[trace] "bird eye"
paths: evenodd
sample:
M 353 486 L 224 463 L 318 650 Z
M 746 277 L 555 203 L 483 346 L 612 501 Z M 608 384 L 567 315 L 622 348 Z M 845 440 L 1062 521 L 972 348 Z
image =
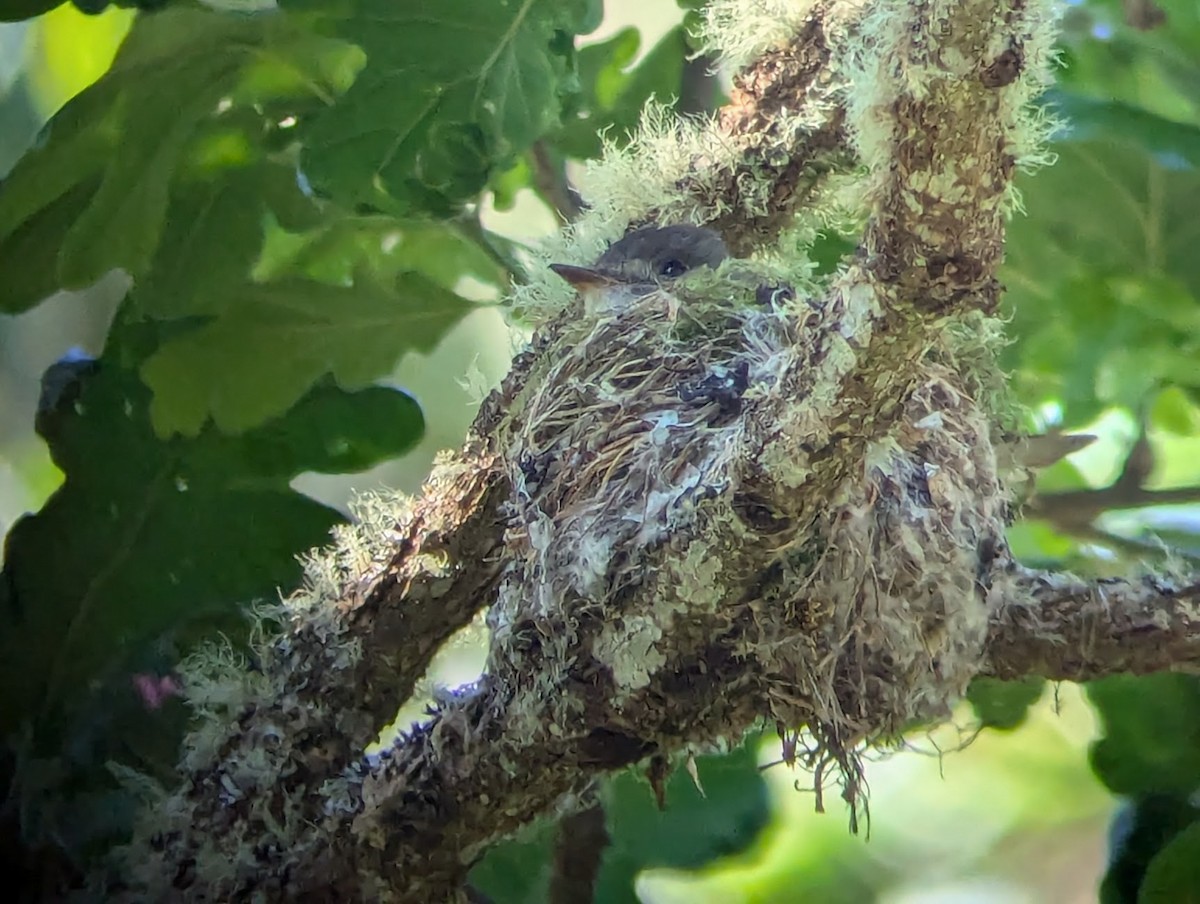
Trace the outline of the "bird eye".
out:
M 681 275 L 688 269 L 682 262 L 676 259 L 672 259 L 663 263 L 658 271 L 660 275 L 666 277 L 675 277 Z

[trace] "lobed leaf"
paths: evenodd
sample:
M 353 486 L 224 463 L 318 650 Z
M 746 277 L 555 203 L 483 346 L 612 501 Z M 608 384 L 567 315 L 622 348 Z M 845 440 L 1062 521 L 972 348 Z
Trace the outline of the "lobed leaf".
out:
M 339 513 L 290 489 L 289 481 L 302 471 L 358 471 L 405 452 L 418 441 L 424 426 L 417 403 L 403 393 L 378 386 L 352 394 L 326 384 L 311 391 L 288 413 L 234 438 L 208 428 L 191 438 L 159 439 L 150 426 L 148 389 L 121 361 L 128 348 L 116 347 L 101 362 L 50 373 L 38 424 L 66 480 L 41 511 L 18 521 L 7 538 L 4 569 L 0 576 L 0 730 L 9 735 L 24 720 L 57 712 L 165 632 L 178 632 L 196 620 L 235 613 L 238 605 L 260 597 L 272 598 L 299 578 L 296 554 L 325 541 L 329 529 L 341 520 Z
M 0 288 L 0 310 L 15 313 L 30 307 L 55 288 L 85 288 L 116 267 L 137 278 L 150 270 L 165 230 L 182 211 L 169 212 L 178 177 L 202 163 L 207 138 L 227 128 L 227 118 L 283 95 L 308 99 L 337 89 L 323 86 L 344 77 L 346 48 L 314 37 L 279 15 L 231 15 L 198 8 L 174 7 L 151 16 L 139 16 L 106 75 L 67 104 L 47 125 L 37 145 L 21 158 L 0 187 L 0 262 L 17 263 L 22 252 L 39 245 L 40 274 L 22 274 L 23 266 L 12 269 L 19 277 Z
M 239 433 L 289 409 L 309 388 L 328 373 L 345 389 L 361 388 L 390 372 L 401 355 L 408 351 L 429 351 L 452 326 L 471 309 L 470 303 L 416 272 L 406 272 L 388 284 L 361 273 L 352 286 L 342 286 L 295 278 L 262 284 L 244 283 L 226 302 L 225 312 L 208 322 L 167 341 L 146 361 L 140 372 L 154 393 L 150 416 L 159 435 L 177 433 L 196 437 L 210 416 L 220 432 Z
M 485 4 L 469 0 L 356 0 L 334 6 L 317 0 L 282 0 L 284 10 L 313 13 L 338 35 L 359 45 L 367 53 L 367 67 L 340 101 L 305 127 L 303 167 L 315 186 L 346 203 L 365 202 L 397 213 L 421 209 L 449 211 L 480 191 L 492 173 L 513 164 L 515 157 L 558 123 L 563 96 L 575 90 L 573 36 L 596 27 L 601 6 L 594 0 L 497 0 Z

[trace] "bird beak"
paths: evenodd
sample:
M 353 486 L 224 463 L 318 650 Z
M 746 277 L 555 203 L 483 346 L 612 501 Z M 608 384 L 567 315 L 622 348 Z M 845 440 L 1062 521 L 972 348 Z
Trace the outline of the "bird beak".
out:
M 550 269 L 578 290 L 597 289 L 613 285 L 621 281 L 612 275 L 596 269 L 572 265 L 555 263 L 550 265 Z

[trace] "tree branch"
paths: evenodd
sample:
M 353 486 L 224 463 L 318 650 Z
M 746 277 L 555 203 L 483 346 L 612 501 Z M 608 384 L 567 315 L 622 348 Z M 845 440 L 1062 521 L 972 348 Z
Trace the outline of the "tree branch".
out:
M 1050 679 L 1082 682 L 1119 673 L 1142 674 L 1185 667 L 1195 670 L 1200 664 L 1200 581 L 1147 576 L 1137 580 L 1104 579 L 1090 582 L 1072 576 L 1017 568 L 993 586 L 999 600 L 991 622 L 984 674 L 1007 680 L 1033 675 Z
M 710 220 L 735 254 L 745 254 L 769 242 L 794 219 L 796 212 L 812 198 L 829 174 L 848 171 L 855 161 L 844 130 L 845 110 L 838 97 L 842 87 L 833 64 L 825 27 L 839 7 L 836 3 L 817 2 L 792 41 L 767 51 L 735 77 L 730 102 L 719 111 L 716 126 L 719 140 L 733 147 L 732 163 L 713 168 L 708 161 L 697 160 L 696 176 L 682 178 L 678 187 L 682 205 L 711 206 L 714 198 L 721 198 L 720 208 L 728 212 Z M 671 211 L 652 211 L 647 221 L 671 219 Z
M 545 141 L 538 140 L 532 147 L 530 154 L 534 184 L 542 198 L 549 204 L 563 223 L 570 223 L 578 218 L 583 209 L 582 201 L 574 187 L 569 182 L 563 162 L 555 157 L 553 152 Z
M 599 800 L 594 800 L 582 809 L 564 816 L 559 825 L 553 858 L 552 873 L 548 897 L 549 904 L 589 904 L 593 899 L 603 857 L 610 840 L 606 827 L 605 811 Z

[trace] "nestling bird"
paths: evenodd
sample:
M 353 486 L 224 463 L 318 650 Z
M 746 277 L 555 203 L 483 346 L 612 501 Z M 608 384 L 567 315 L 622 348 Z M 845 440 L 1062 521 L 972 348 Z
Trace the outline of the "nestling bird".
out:
M 671 280 L 702 266 L 716 267 L 729 255 L 725 244 L 716 232 L 702 227 L 682 224 L 663 227 L 652 226 L 635 230 L 611 245 L 591 268 L 552 263 L 551 269 L 577 289 L 584 301 L 586 312 L 592 315 L 621 309 L 632 299 L 643 295 L 663 282 Z
M 721 237 L 713 230 L 688 224 L 664 226 L 649 226 L 632 231 L 610 246 L 591 267 L 551 263 L 550 268 L 577 289 L 589 315 L 620 311 L 632 301 L 689 272 L 703 266 L 716 268 L 730 255 Z M 1089 435 L 1048 434 L 1040 436 L 1005 436 L 1000 438 L 997 448 L 1001 469 L 1007 471 L 1022 469 L 1041 470 L 1091 443 L 1096 437 Z

